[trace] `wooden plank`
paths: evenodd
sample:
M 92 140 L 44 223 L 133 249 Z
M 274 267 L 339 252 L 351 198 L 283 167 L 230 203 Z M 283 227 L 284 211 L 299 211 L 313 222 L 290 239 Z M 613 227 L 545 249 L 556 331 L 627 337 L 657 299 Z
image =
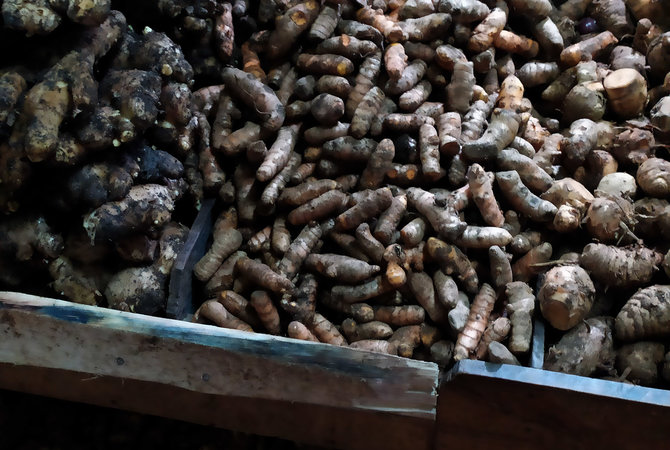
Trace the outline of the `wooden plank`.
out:
M 670 414 L 670 392 L 662 390 L 529 368 L 472 361 L 460 361 L 442 380 L 438 404 L 435 449 L 490 449 L 502 446 L 519 450 L 529 449 L 558 450 L 591 450 L 595 448 L 636 449 L 668 449 Z
M 334 346 L 133 314 L 15 293 L 0 292 L 0 362 L 5 366 L 0 381 L 3 387 L 154 414 L 320 445 L 357 449 L 430 448 L 435 416 L 438 370 L 435 364 Z
M 211 215 L 215 200 L 209 199 L 203 202 L 194 222 L 189 231 L 186 241 L 175 262 L 170 275 L 169 291 L 166 308 L 166 314 L 168 318 L 182 319 L 193 313 L 192 294 L 192 270 L 197 261 L 204 255 L 212 227 L 212 220 Z
M 536 318 L 534 321 L 534 325 L 532 339 L 532 346 L 530 360 L 530 367 L 538 369 L 542 369 L 544 364 L 545 346 L 545 327 L 542 319 Z

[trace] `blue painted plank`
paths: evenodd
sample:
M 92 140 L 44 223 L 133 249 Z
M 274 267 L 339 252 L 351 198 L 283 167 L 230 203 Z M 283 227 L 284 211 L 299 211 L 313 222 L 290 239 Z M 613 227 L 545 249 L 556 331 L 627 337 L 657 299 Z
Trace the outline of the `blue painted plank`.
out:
M 548 387 L 591 395 L 611 398 L 660 406 L 670 406 L 670 391 L 627 384 L 618 382 L 578 376 L 532 368 L 470 360 L 458 362 L 445 376 L 442 383 L 447 383 L 459 376 L 468 375 L 529 384 Z

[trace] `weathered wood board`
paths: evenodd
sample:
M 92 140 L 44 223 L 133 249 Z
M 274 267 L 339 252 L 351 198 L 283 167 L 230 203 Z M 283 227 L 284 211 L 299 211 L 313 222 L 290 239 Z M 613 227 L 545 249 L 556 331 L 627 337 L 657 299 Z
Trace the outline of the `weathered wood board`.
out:
M 617 382 L 595 379 L 522 367 L 487 363 L 479 361 L 461 361 L 443 377 L 439 394 L 435 449 L 488 449 L 541 450 L 646 449 L 668 449 L 670 445 L 670 391 L 635 386 Z
M 121 312 L 17 293 L 0 292 L 0 387 L 158 415 L 325 446 L 352 449 L 427 449 L 431 447 L 437 400 L 438 367 L 434 364 L 327 345 Z
M 168 318 L 183 319 L 193 313 L 193 292 L 192 288 L 193 278 L 192 273 L 193 267 L 201 257 L 205 254 L 206 248 L 212 228 L 212 210 L 215 203 L 213 199 L 206 199 L 202 204 L 199 212 L 191 227 L 184 245 L 177 258 L 170 274 L 169 291 L 166 308 L 166 314 Z

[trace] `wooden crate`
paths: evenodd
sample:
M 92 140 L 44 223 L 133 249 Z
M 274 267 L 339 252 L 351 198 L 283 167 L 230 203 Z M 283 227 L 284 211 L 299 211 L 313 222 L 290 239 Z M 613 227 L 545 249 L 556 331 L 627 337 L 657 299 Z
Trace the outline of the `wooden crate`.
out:
M 438 368 L 430 363 L 333 346 L 116 311 L 16 293 L 0 292 L 0 388 L 9 389 L 122 409 L 341 449 L 595 449 L 667 449 L 670 436 L 670 391 L 661 390 L 522 367 L 463 360 L 442 376 L 438 394 Z
M 0 293 L 0 387 L 42 395 L 123 409 L 325 446 L 352 449 L 431 449 L 437 402 L 438 369 L 435 364 L 329 345 L 224 329 L 217 327 L 139 315 L 10 292 Z
M 463 360 L 443 375 L 435 364 L 340 347 L 140 315 L 11 292 L 0 292 L 0 388 L 15 390 L 293 440 L 331 448 L 376 450 L 481 449 L 547 450 L 615 448 L 667 450 L 670 439 L 670 392 L 541 370 L 544 356 L 544 328 L 541 321 L 535 322 L 530 368 Z M 191 273 L 193 264 L 203 255 L 210 232 L 213 202 L 204 202 L 171 274 L 167 312 L 169 317 L 184 318 L 193 312 Z
M 436 434 L 436 449 L 471 449 L 559 450 L 630 449 L 668 449 L 670 440 L 670 391 L 635 386 L 622 383 L 546 371 L 538 369 L 473 361 L 461 361 L 443 378 L 439 395 Z

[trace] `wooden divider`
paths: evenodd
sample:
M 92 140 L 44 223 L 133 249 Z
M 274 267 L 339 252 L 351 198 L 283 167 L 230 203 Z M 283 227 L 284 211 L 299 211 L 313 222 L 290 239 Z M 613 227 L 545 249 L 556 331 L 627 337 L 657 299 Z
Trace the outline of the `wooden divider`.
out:
M 667 450 L 670 445 L 670 391 L 635 386 L 622 383 L 546 371 L 538 369 L 468 360 L 460 362 L 443 377 L 439 395 L 435 443 L 435 449 L 459 449 L 478 450 L 502 449 L 529 450 L 660 449 Z
M 435 364 L 334 346 L 133 314 L 11 292 L 0 292 L 0 387 L 167 417 L 324 446 L 351 449 L 431 449 L 437 400 L 438 369 Z
M 438 369 L 435 364 L 351 349 L 127 313 L 16 293 L 0 292 L 0 388 L 4 388 L 271 436 L 340 449 L 473 449 L 542 449 L 667 449 L 670 441 L 670 391 L 661 390 L 522 367 L 463 360 L 442 376 L 438 397 Z

